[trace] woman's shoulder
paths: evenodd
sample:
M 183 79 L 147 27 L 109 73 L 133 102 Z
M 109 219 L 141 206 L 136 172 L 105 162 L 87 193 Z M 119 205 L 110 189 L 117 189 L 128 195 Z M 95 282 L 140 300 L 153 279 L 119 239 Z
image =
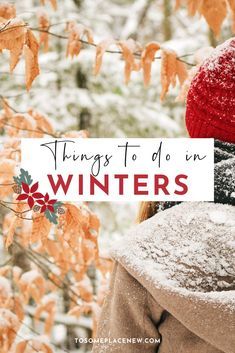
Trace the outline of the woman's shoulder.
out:
M 159 283 L 159 281 L 180 287 L 189 288 L 196 290 L 216 290 L 234 287 L 235 285 L 232 280 L 235 273 L 233 261 L 235 242 L 234 238 L 235 234 L 235 206 L 203 202 L 188 202 L 183 203 L 161 212 L 142 223 L 132 228 L 128 234 L 118 243 L 115 246 L 112 252 L 114 258 L 120 262 L 126 267 L 150 277 Z

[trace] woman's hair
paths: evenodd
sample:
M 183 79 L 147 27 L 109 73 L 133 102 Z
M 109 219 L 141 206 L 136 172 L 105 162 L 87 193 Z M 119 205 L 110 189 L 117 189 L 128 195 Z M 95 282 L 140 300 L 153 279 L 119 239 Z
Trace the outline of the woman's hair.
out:
M 137 223 L 140 223 L 156 214 L 157 210 L 157 202 L 152 201 L 149 201 L 145 202 L 141 202 L 138 213 L 137 218 Z

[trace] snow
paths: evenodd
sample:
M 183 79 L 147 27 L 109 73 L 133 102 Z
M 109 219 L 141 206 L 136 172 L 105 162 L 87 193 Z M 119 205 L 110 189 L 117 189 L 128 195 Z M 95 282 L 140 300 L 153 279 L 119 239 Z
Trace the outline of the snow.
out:
M 217 224 L 222 224 L 226 223 L 227 218 L 227 214 L 224 212 L 219 211 L 209 212 L 209 216 L 211 220 L 211 221 Z
M 6 297 L 5 298 L 10 296 L 11 292 L 11 285 L 9 280 L 4 277 L 0 276 L 0 297 L 2 296 Z
M 221 290 L 234 287 L 235 282 L 233 275 L 235 273 L 234 254 L 234 248 L 232 241 L 235 235 L 235 227 L 230 224 L 225 224 L 225 220 L 235 219 L 235 211 L 232 206 L 210 203 L 190 202 L 182 203 L 156 215 L 131 230 L 125 239 L 125 241 L 121 241 L 114 245 L 111 253 L 113 257 L 138 273 L 151 279 L 157 286 L 161 285 L 194 291 L 204 292 Z
M 21 276 L 21 281 L 25 282 L 26 283 L 30 283 L 32 282 L 40 276 L 39 272 L 36 270 L 31 270 L 33 271 L 29 271 L 25 273 Z
M 224 43 L 214 49 L 209 58 L 209 59 L 206 60 L 205 64 L 208 70 L 211 71 L 213 71 L 218 68 L 217 67 L 221 65 L 221 62 L 220 57 L 225 53 L 229 54 L 234 57 L 233 61 L 234 61 L 235 64 L 235 41 L 234 38 L 231 38 Z M 230 64 L 229 63 L 228 70 L 230 66 Z

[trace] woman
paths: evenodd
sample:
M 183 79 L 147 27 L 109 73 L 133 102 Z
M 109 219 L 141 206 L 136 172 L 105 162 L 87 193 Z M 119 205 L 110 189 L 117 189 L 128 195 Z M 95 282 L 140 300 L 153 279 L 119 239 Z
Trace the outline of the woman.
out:
M 115 262 L 110 284 L 110 289 L 105 301 L 99 324 L 98 337 L 100 341 L 94 344 L 93 353 L 221 353 L 235 353 L 235 263 L 234 259 L 235 239 L 235 88 L 235 39 L 231 39 L 216 49 L 210 58 L 205 61 L 191 84 L 187 100 L 186 124 L 191 137 L 215 137 L 215 203 L 204 202 L 164 203 L 146 203 L 142 205 L 140 216 L 141 223 L 135 227 L 125 239 L 116 244 L 112 254 Z

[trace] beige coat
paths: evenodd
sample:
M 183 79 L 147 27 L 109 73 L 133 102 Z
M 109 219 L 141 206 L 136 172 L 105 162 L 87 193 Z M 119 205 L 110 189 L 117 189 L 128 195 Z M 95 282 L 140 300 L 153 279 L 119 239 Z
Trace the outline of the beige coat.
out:
M 137 226 L 118 244 L 114 247 L 113 256 L 116 261 L 110 284 L 110 290 L 105 301 L 100 320 L 97 337 L 101 339 L 101 343 L 94 343 L 93 353 L 223 353 L 235 353 L 235 263 L 234 259 L 235 227 L 235 207 L 219 204 L 195 202 L 197 203 L 183 203 L 162 212 Z M 132 338 L 143 338 L 142 343 L 120 343 L 120 338 Z M 155 342 L 144 341 L 147 338 L 155 338 Z

